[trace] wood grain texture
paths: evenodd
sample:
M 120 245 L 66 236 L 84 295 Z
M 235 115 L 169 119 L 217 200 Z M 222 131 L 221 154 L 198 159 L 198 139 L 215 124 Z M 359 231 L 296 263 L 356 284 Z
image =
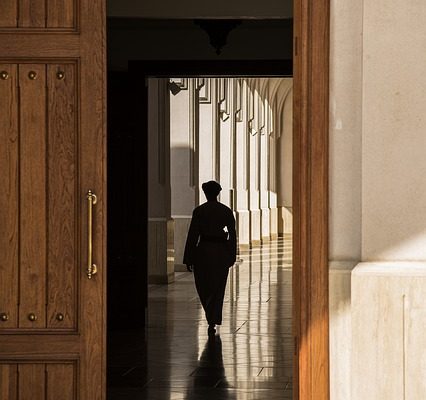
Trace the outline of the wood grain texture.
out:
M 38 364 L 18 364 L 18 372 L 19 380 L 18 384 L 19 388 L 19 392 L 18 396 L 19 400 L 45 400 L 45 380 L 46 382 L 45 372 L 46 366 L 42 363 Z
M 44 28 L 46 25 L 46 0 L 19 0 L 19 20 L 18 24 L 20 28 Z
M 78 232 L 77 197 L 78 170 L 77 165 L 77 144 L 78 128 L 76 98 L 77 90 L 75 76 L 75 64 L 52 64 L 47 66 L 47 72 L 48 90 L 47 94 L 48 112 L 48 146 L 47 151 L 48 169 L 48 228 L 49 236 L 47 269 L 48 267 L 48 283 L 47 328 L 71 328 L 75 327 L 77 304 L 77 274 L 79 265 L 77 247 Z M 63 73 L 64 77 L 59 79 L 57 73 Z M 59 314 L 63 315 L 63 321 L 57 318 Z
M 76 0 L 47 0 L 47 28 L 71 28 L 75 27 L 75 18 Z
M 46 326 L 45 306 L 46 302 L 46 263 L 47 243 L 49 234 L 46 228 L 46 100 L 46 68 L 44 64 L 20 64 L 19 69 L 20 103 L 20 255 L 20 300 L 19 327 L 42 328 Z M 30 313 L 35 313 L 37 321 L 30 321 L 28 317 Z M 36 73 L 37 77 L 33 80 L 28 76 L 32 73 Z
M 0 299 L 0 313 L 7 313 L 9 320 L 0 322 L 0 329 L 16 328 L 18 317 L 18 204 L 18 106 L 17 79 L 17 66 L 12 64 L 0 64 L 0 71 L 8 72 L 9 76 L 6 80 L 0 79 L 0 169 L 0 211 Z
M 298 343 L 296 364 L 294 373 L 296 398 L 303 400 L 329 400 L 329 359 L 328 264 L 328 122 L 329 104 L 328 100 L 329 62 L 329 2 L 322 0 L 296 0 L 294 4 L 294 34 L 295 38 L 294 55 L 294 134 L 293 145 L 294 185 L 293 189 L 294 213 L 294 270 L 293 279 L 294 301 L 294 332 Z
M 42 35 L 26 34 L 22 33 L 18 35 L 9 33 L 1 33 L 0 48 L 0 53 L 3 59 L 14 62 L 15 61 L 19 62 L 22 58 L 27 59 L 34 59 L 38 60 L 42 59 L 63 58 L 78 58 L 80 54 L 80 41 L 78 35 L 66 35 L 62 33 L 57 33 L 47 32 Z M 44 43 L 49 44 L 44 46 L 40 45 L 42 38 Z
M 76 400 L 76 375 L 75 366 L 72 364 L 47 364 L 46 369 L 47 377 L 46 381 L 47 385 L 46 392 L 46 400 Z
M 9 28 L 16 27 L 17 25 L 17 0 L 2 0 L 1 4 L 0 21 L 0 28 Z
M 20 130 L 19 160 L 21 181 L 19 202 L 21 210 L 20 233 L 22 274 L 20 297 L 20 323 L 18 330 L 8 329 L 0 332 L 0 358 L 1 362 L 19 363 L 19 380 L 17 384 L 19 399 L 68 398 L 49 387 L 44 387 L 45 378 L 55 380 L 58 376 L 68 386 L 71 380 L 68 368 L 51 367 L 51 361 L 64 365 L 68 359 L 78 360 L 72 396 L 81 400 L 104 400 L 106 389 L 106 267 L 106 133 L 105 124 L 106 66 L 105 51 L 106 5 L 104 0 L 75 0 L 76 6 L 72 0 L 19 0 L 18 35 L 14 30 L 0 29 L 0 52 L 3 62 L 20 63 Z M 86 229 L 87 220 L 85 194 L 90 187 L 98 196 L 99 201 L 94 210 L 94 261 L 98 264 L 99 272 L 90 282 L 84 273 L 84 266 L 87 258 Z M 53 315 L 66 304 L 68 315 L 74 311 L 76 296 L 82 300 L 78 315 L 74 314 L 67 323 L 78 328 L 78 334 L 53 325 Z M 59 66 L 75 66 L 75 70 L 65 71 L 67 78 L 54 84 L 45 81 L 46 63 L 50 64 L 49 73 Z M 63 251 L 56 267 L 61 275 L 46 275 L 46 262 L 51 272 L 55 261 Z M 39 73 L 35 81 L 28 80 L 28 72 L 37 68 Z M 36 313 L 38 317 L 36 325 L 27 320 L 29 311 Z M 79 284 L 71 288 L 71 264 Z M 45 314 L 47 299 L 50 325 L 47 331 Z M 47 297 L 45 288 L 54 285 L 55 289 Z M 71 35 L 61 30 L 69 31 L 71 25 L 77 29 Z M 55 280 L 65 279 L 67 283 L 54 284 Z M 64 286 L 66 291 L 59 296 L 59 292 Z M 43 373 L 47 362 L 48 374 Z M 60 191 L 55 193 L 49 185 Z M 1 219 L 5 211 L 0 209 Z M 77 121 L 79 129 L 73 124 Z
M 88 334 L 82 348 L 82 363 L 99 366 L 96 370 L 88 371 L 80 376 L 81 388 L 81 398 L 99 400 L 106 398 L 106 250 L 106 106 L 105 87 L 106 83 L 105 34 L 106 3 L 102 0 L 87 0 L 81 3 L 81 26 L 86 28 L 82 30 L 81 91 L 81 128 L 85 143 L 81 148 L 81 168 L 86 172 L 81 177 L 81 184 L 85 194 L 88 189 L 93 189 L 99 199 L 94 209 L 94 262 L 98 265 L 99 271 L 94 280 L 82 279 L 82 291 L 85 297 L 82 306 L 82 315 L 90 315 L 92 318 L 81 318 L 81 329 Z M 83 245 L 82 254 L 86 257 L 88 247 Z M 83 221 L 87 220 L 87 209 L 83 209 Z M 82 237 L 86 237 L 87 232 L 85 227 L 82 231 Z
M 17 364 L 4 364 L 0 364 L 0 399 L 14 400 L 18 400 L 17 393 Z

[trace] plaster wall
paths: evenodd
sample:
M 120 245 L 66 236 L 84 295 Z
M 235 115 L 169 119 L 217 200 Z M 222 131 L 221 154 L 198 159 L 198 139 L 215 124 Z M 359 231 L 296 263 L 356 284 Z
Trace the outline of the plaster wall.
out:
M 426 105 L 426 80 L 424 75 L 426 60 L 424 49 L 426 45 L 426 4 L 420 0 L 402 4 L 394 0 L 365 0 L 363 7 L 363 53 L 362 206 L 362 232 L 361 261 L 352 272 L 352 400 L 366 399 L 366 393 L 370 398 L 405 399 L 425 399 L 424 370 L 419 364 L 424 365 L 426 354 L 423 338 L 425 312 L 423 302 L 419 298 L 424 299 L 424 272 L 426 268 L 426 189 L 424 182 L 426 167 L 426 117 L 424 112 Z
M 351 323 L 351 272 L 361 257 L 361 239 L 362 225 L 361 202 L 362 172 L 362 24 L 363 6 L 361 0 L 354 0 L 347 2 L 331 0 L 330 41 L 330 88 L 329 167 L 329 241 L 330 272 L 329 279 L 330 301 L 330 400 L 349 400 L 351 396 L 351 360 L 352 346 Z
M 362 210 L 363 218 L 362 241 L 362 257 L 364 261 L 407 260 L 426 260 L 426 119 L 426 54 L 424 50 L 426 46 L 426 3 L 418 0 L 410 2 L 401 7 L 401 3 L 395 0 L 366 0 L 364 6 L 363 105 L 363 163 Z
M 426 81 L 424 74 L 426 67 L 426 56 L 423 50 L 426 45 L 426 4 L 418 0 L 403 5 L 395 0 L 367 0 L 346 2 L 331 1 L 330 162 L 330 322 L 331 400 L 394 398 L 420 399 L 426 397 L 422 367 L 414 367 L 426 359 L 420 325 L 424 317 L 424 307 L 417 302 L 423 286 L 426 252 L 426 189 L 424 182 L 426 167 Z

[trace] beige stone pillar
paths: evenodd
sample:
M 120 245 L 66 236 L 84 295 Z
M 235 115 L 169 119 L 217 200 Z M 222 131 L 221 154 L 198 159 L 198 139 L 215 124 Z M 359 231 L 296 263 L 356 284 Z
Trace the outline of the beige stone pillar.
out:
M 247 99 L 248 103 L 248 117 L 247 121 L 249 142 L 248 161 L 249 189 L 249 201 L 250 223 L 250 246 L 259 246 L 261 243 L 261 217 L 259 197 L 260 187 L 260 139 L 259 126 L 258 109 L 257 105 L 259 100 L 259 94 L 257 88 L 257 83 L 255 79 L 248 79 L 247 82 L 249 86 Z
M 270 238 L 270 220 L 269 197 L 268 167 L 269 145 L 269 125 L 267 115 L 268 117 L 268 106 L 269 104 L 267 94 L 268 80 L 263 78 L 257 80 L 258 93 L 259 93 L 257 104 L 259 120 L 258 119 L 259 142 L 259 204 L 261 216 L 261 239 L 262 243 L 269 242 Z
M 234 171 L 235 193 L 235 206 L 238 238 L 238 242 L 240 250 L 247 250 L 250 245 L 250 214 L 248 208 L 249 199 L 248 198 L 248 144 L 249 140 L 248 123 L 248 108 L 247 104 L 248 88 L 246 79 L 237 79 L 235 82 L 235 97 L 236 101 L 235 110 L 235 166 Z
M 199 118 L 198 151 L 198 205 L 204 203 L 206 199 L 202 190 L 202 183 L 215 179 L 216 159 L 215 142 L 217 111 L 216 100 L 216 79 L 212 78 L 199 79 Z
M 232 151 L 233 145 L 232 141 L 233 137 L 233 124 L 234 118 L 232 114 L 232 108 L 233 104 L 231 95 L 232 89 L 231 79 L 225 78 L 221 78 L 217 80 L 217 88 L 218 120 L 217 141 L 219 149 L 219 170 L 218 179 L 222 187 L 222 190 L 220 194 L 220 201 L 224 204 L 233 209 L 233 205 L 232 180 L 231 182 L 233 163 L 233 153 Z
M 173 256 L 173 222 L 170 216 L 170 156 L 169 107 L 168 82 L 164 79 L 150 79 L 148 88 L 149 94 L 148 129 L 148 152 L 149 156 L 148 165 L 148 282 L 153 283 L 171 283 L 174 279 Z
M 170 142 L 171 162 L 170 166 L 171 184 L 171 215 L 174 221 L 174 246 L 175 270 L 187 270 L 183 263 L 184 248 L 193 210 L 197 203 L 198 193 L 198 165 L 196 151 L 196 147 L 198 131 L 198 100 L 196 90 L 197 83 L 195 79 L 183 78 L 172 80 L 175 86 L 175 93 L 170 94 L 170 129 L 171 133 Z
M 279 136 L 277 145 L 278 157 L 277 161 L 278 181 L 278 198 L 279 232 L 281 235 L 292 234 L 292 227 L 293 223 L 292 212 L 292 181 L 293 161 L 292 152 L 293 130 L 293 109 L 292 105 L 293 101 L 292 92 L 292 79 L 283 80 L 283 81 L 277 92 L 278 100 L 277 105 L 278 111 L 277 120 Z

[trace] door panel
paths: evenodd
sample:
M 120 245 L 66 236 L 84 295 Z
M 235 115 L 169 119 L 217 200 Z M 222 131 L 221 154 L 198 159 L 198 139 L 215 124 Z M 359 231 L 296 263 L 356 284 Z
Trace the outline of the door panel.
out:
M 69 329 L 76 328 L 77 302 L 76 295 L 78 291 L 77 277 L 78 267 L 78 234 L 79 228 L 78 219 L 78 171 L 77 167 L 78 153 L 78 119 L 76 103 L 77 93 L 75 64 L 49 64 L 47 68 L 48 147 L 46 157 L 49 161 L 47 185 L 48 189 L 48 203 L 47 230 L 49 241 L 48 247 L 47 274 L 48 278 L 47 293 L 47 328 L 54 328 Z
M 17 386 L 18 370 L 16 364 L 0 364 L 0 398 L 4 399 L 17 400 Z
M 3 0 L 1 5 L 0 22 L 0 27 L 5 27 L 7 28 L 12 27 L 16 27 L 17 21 L 17 9 L 16 0 Z
M 18 304 L 17 300 L 18 292 L 18 249 L 18 170 L 17 166 L 18 160 L 18 111 L 17 66 L 0 64 L 0 85 L 0 132 L 0 184 L 0 227 L 0 247 L 2 256 L 0 258 L 0 313 L 4 313 L 6 320 L 2 321 L 0 325 L 4 328 L 16 328 L 18 324 Z
M 19 328 L 45 328 L 46 278 L 46 251 L 47 247 L 46 226 L 46 111 L 45 87 L 46 83 L 45 65 L 39 64 L 29 64 L 27 65 L 19 65 L 19 107 L 18 112 L 20 116 L 18 137 L 19 145 L 19 199 L 19 259 L 18 270 L 13 272 L 19 276 L 20 295 L 19 300 Z
M 76 10 L 78 10 L 79 2 L 75 0 L 2 0 L 1 6 L 0 23 L 0 28 L 15 28 L 38 29 L 43 29 L 47 28 L 54 29 L 68 29 L 76 27 Z
M 45 27 L 46 15 L 45 0 L 18 0 L 18 12 L 19 18 L 18 22 L 20 27 L 27 28 L 41 28 Z
M 105 116 L 105 4 L 102 0 L 6 0 L 1 4 L 0 23 L 0 184 L 0 361 L 0 399 L 29 399 L 100 400 L 105 399 L 106 269 L 105 155 L 106 151 Z M 87 273 L 89 249 L 99 272 L 89 279 Z M 97 202 L 89 219 L 87 194 L 89 190 L 96 194 Z M 92 241 L 89 246 L 89 222 L 93 229 Z
M 18 364 L 18 400 L 45 400 L 45 365 L 43 364 L 33 363 L 35 364 Z
M 1 237 L 2 248 L 10 255 L 3 261 L 1 284 L 8 296 L 0 297 L 0 311 L 8 316 L 8 320 L 0 322 L 0 330 L 13 328 L 50 329 L 75 329 L 78 304 L 76 295 L 78 291 L 78 212 L 78 136 L 76 64 L 2 64 L 3 71 L 10 71 L 8 80 L 0 81 L 0 87 L 5 86 L 2 91 L 10 102 L 8 106 L 9 120 L 2 118 L 3 124 L 9 128 L 10 139 L 6 141 L 5 160 L 13 160 L 11 173 L 2 175 L 3 188 L 13 187 L 13 193 L 7 193 L 0 198 L 0 208 L 6 211 L 1 214 L 6 220 L 4 226 L 9 227 Z M 14 73 L 18 74 L 19 96 L 15 96 Z M 20 316 L 16 326 L 16 315 Z M 19 292 L 17 283 L 19 277 Z
M 77 375 L 77 366 L 75 362 L 57 363 L 29 362 L 25 363 L 16 363 L 0 364 L 0 398 L 6 400 L 73 400 L 77 399 L 76 383 Z

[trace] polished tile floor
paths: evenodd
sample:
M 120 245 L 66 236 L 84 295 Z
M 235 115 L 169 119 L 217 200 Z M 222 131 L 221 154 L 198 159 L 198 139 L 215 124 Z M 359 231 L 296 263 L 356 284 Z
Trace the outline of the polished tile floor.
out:
M 151 285 L 149 291 L 149 314 L 146 332 L 115 332 L 112 341 L 112 349 L 108 371 L 108 400 L 280 400 L 292 398 L 292 362 L 293 346 L 291 332 L 291 302 L 292 298 L 291 283 L 291 238 L 286 236 L 239 255 L 239 261 L 231 270 L 228 281 L 224 307 L 223 325 L 219 328 L 214 338 L 209 339 L 202 309 L 199 303 L 191 273 L 176 273 L 176 282 L 170 285 Z

